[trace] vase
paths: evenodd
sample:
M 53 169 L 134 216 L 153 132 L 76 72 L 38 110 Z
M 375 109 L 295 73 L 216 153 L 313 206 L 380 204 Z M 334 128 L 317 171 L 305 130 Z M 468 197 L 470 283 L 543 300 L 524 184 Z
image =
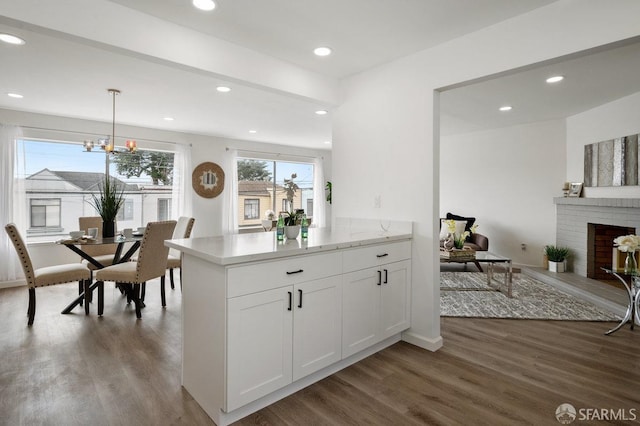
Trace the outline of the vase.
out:
M 565 265 L 564 261 L 559 262 L 549 261 L 548 262 L 548 270 L 551 272 L 557 272 L 562 273 L 560 272 L 565 272 Z
M 103 221 L 102 232 L 103 239 L 104 238 L 110 238 L 115 236 L 115 221 Z
M 285 234 L 287 239 L 295 239 L 299 235 L 300 229 L 300 225 L 287 225 L 289 226 L 285 226 Z
M 624 273 L 626 274 L 635 276 L 638 275 L 637 264 L 634 251 L 628 251 L 627 254 L 624 265 Z

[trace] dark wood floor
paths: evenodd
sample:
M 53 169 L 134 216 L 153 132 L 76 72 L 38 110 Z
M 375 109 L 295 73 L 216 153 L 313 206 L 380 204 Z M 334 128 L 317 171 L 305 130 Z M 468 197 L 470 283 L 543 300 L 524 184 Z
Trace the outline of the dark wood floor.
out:
M 561 403 L 570 403 L 577 408 L 635 409 L 640 420 L 640 329 L 633 331 L 626 327 L 610 337 L 602 334 L 612 323 L 464 319 L 442 318 L 442 330 L 445 346 L 435 354 L 404 343 L 399 343 L 238 422 L 242 425 L 425 425 L 512 425 L 517 424 L 558 425 L 554 412 Z M 107 284 L 104 318 L 98 318 L 94 309 L 88 318 L 78 307 L 71 316 L 59 314 L 75 292 L 75 287 L 67 285 L 38 289 L 38 308 L 33 328 L 26 327 L 27 290 L 23 288 L 0 290 L 0 425 L 209 425 L 213 423 L 180 385 L 181 356 L 180 309 L 180 292 L 168 290 L 167 309 L 160 308 L 158 287 L 150 284 L 142 320 L 136 320 L 134 310 Z M 578 423 L 573 424 L 604 424 L 608 422 Z

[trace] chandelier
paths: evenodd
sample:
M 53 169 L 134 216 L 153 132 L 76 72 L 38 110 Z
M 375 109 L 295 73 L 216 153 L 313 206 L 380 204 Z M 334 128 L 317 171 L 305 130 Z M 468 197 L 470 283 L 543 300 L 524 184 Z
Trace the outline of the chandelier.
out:
M 116 96 L 122 93 L 117 89 L 108 89 L 108 93 L 112 96 L 112 132 L 110 137 L 100 138 L 96 144 L 93 140 L 86 140 L 82 143 L 86 152 L 91 152 L 93 148 L 97 146 L 106 153 L 110 154 L 127 153 L 134 153 L 137 149 L 137 144 L 135 140 L 126 140 L 124 148 L 116 148 L 115 143 L 115 128 Z

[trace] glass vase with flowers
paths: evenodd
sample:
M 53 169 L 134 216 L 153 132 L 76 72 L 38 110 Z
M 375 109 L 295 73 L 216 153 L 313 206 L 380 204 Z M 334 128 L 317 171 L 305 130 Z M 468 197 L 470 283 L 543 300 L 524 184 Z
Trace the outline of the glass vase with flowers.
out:
M 614 244 L 618 249 L 619 251 L 627 253 L 624 266 L 624 273 L 629 275 L 636 276 L 638 275 L 638 270 L 637 261 L 635 257 L 635 252 L 640 250 L 640 236 L 631 234 L 631 235 L 620 236 L 614 239 Z
M 452 239 L 453 241 L 454 248 L 459 249 L 463 249 L 465 242 L 471 233 L 475 233 L 477 228 L 477 224 L 474 224 L 470 229 L 470 231 L 466 230 L 462 232 L 458 232 L 456 228 L 456 220 L 450 219 L 445 221 L 446 225 L 447 225 L 449 234 L 448 239 Z

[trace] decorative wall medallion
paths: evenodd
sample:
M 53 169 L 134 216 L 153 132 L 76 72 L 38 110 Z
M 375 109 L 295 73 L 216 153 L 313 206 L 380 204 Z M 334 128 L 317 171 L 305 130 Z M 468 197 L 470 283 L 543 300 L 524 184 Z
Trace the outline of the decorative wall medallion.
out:
M 219 195 L 224 190 L 224 172 L 220 166 L 211 162 L 204 162 L 197 166 L 192 173 L 192 185 L 195 192 L 199 195 L 205 198 L 213 198 Z

